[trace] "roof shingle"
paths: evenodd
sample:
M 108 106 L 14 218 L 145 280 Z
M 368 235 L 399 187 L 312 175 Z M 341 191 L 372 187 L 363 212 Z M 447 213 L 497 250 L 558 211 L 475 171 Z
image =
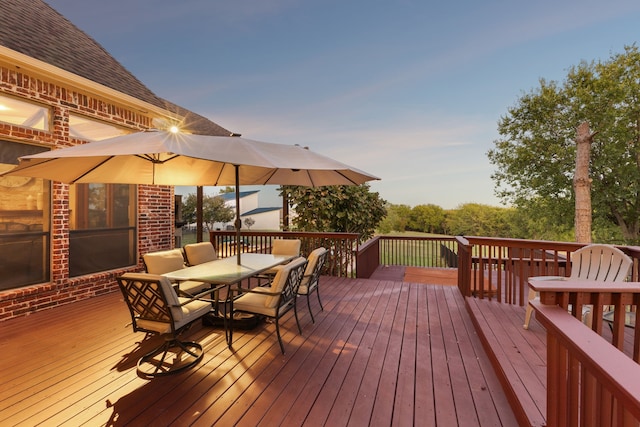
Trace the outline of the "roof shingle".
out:
M 229 131 L 206 118 L 174 104 L 157 96 L 116 60 L 99 44 L 89 36 L 44 2 L 40 0 L 1 0 L 0 5 L 0 44 L 8 48 L 85 78 L 171 112 L 186 117 L 186 124 L 189 130 L 195 133 L 214 135 L 229 135 Z

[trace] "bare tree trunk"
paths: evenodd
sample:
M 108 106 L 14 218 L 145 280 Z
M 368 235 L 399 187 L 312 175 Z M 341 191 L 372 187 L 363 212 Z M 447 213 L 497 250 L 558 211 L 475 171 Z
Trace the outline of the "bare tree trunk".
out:
M 591 180 L 589 176 L 590 152 L 592 140 L 595 134 L 590 134 L 589 122 L 583 122 L 577 127 L 576 150 L 576 164 L 573 183 L 575 195 L 575 234 L 576 242 L 583 243 L 591 243 L 592 208 L 591 207 Z

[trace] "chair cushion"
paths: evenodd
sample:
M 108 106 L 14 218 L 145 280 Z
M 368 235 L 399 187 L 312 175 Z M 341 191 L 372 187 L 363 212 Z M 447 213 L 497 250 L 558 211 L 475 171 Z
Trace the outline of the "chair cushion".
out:
M 143 255 L 143 258 L 147 273 L 159 275 L 184 268 L 184 258 L 181 249 L 174 249 L 165 251 L 153 252 Z
M 234 306 L 234 310 L 246 311 L 248 312 L 261 314 L 272 317 L 275 317 L 276 313 L 275 303 L 273 307 L 269 307 L 266 300 L 274 298 L 271 296 L 252 292 L 248 292 L 236 299 L 233 304 Z M 261 287 L 252 288 L 252 291 L 260 292 Z M 271 290 L 267 288 L 265 291 L 270 292 Z
M 271 253 L 274 255 L 282 255 L 299 256 L 300 253 L 301 241 L 300 239 L 275 239 L 272 243 L 272 249 Z
M 211 310 L 211 303 L 196 300 L 177 308 L 171 307 L 172 313 L 174 317 L 174 329 L 179 329 L 188 323 L 205 315 Z M 141 319 L 137 321 L 138 326 L 148 330 L 151 330 L 163 334 L 171 332 L 171 325 L 167 323 Z M 181 320 L 176 320 L 176 311 L 173 310 L 178 310 Z M 180 298 L 181 302 L 189 300 L 187 299 Z
M 305 270 L 304 276 L 298 289 L 298 294 L 306 295 L 309 291 L 309 283 L 311 279 L 319 259 L 322 254 L 326 252 L 325 247 L 321 247 L 316 249 L 309 254 L 307 266 Z
M 169 304 L 171 312 L 175 322 L 181 322 L 183 319 L 183 312 L 180 307 L 179 307 L 181 303 L 170 281 L 167 277 L 163 276 L 153 275 L 149 275 L 152 277 L 160 281 L 160 285 L 161 287 L 167 302 Z
M 314 250 L 310 253 L 308 259 L 308 263 L 305 272 L 305 276 L 311 275 L 312 274 L 315 267 L 321 254 L 323 254 L 327 250 L 323 247 L 321 247 Z
M 195 300 L 188 303 L 179 307 L 181 312 L 182 320 L 176 323 L 175 327 L 177 329 L 205 315 L 210 312 L 212 308 L 211 303 L 204 301 Z M 178 298 L 181 304 L 189 300 L 186 298 Z
M 278 293 L 282 292 L 284 288 L 289 277 L 289 274 L 292 269 L 307 261 L 304 257 L 300 257 L 287 264 L 281 267 L 276 274 L 270 286 L 271 292 Z M 271 308 L 275 307 L 278 303 L 279 299 L 279 296 L 270 296 L 265 302 L 266 307 Z
M 297 293 L 301 295 L 305 295 L 307 294 L 309 290 L 308 287 L 309 277 L 306 277 L 302 279 L 307 282 L 305 283 L 304 283 L 299 286 L 298 291 Z
M 184 245 L 184 249 L 187 261 L 191 265 L 196 265 L 215 260 L 217 259 L 217 254 L 211 242 L 201 242 L 199 243 Z

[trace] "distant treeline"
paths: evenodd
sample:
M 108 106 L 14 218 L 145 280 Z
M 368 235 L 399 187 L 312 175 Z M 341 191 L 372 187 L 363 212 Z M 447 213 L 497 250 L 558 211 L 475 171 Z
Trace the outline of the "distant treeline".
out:
M 561 241 L 574 241 L 573 212 L 567 212 L 567 216 L 560 218 L 518 208 L 498 207 L 474 203 L 466 203 L 454 209 L 446 210 L 434 204 L 418 205 L 414 207 L 390 204 L 386 205 L 387 215 L 378 226 L 378 232 L 382 234 L 411 231 L 450 235 L 459 235 Z M 626 244 L 617 226 L 613 223 L 607 224 L 595 224 L 593 242 Z

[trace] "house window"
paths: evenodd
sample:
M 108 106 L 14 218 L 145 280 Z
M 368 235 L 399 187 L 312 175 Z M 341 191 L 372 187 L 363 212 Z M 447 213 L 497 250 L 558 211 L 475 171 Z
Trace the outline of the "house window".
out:
M 10 176 L 0 178 L 0 289 L 10 289 L 32 284 L 50 281 L 50 220 L 51 214 L 50 181 L 37 178 Z M 47 148 L 32 145 L 0 140 L 0 173 L 9 170 L 18 164 L 18 157 L 48 151 Z
M 20 100 L 12 97 L 4 96 L 0 94 L 0 122 L 4 122 L 34 129 L 43 130 L 49 130 L 50 124 L 50 112 L 48 108 L 40 105 Z
M 97 120 L 88 118 L 87 117 L 71 113 L 69 116 L 69 133 L 71 137 L 87 141 L 97 141 L 130 133 L 130 130 Z
M 72 277 L 128 266 L 136 264 L 136 189 L 135 185 L 117 184 L 76 184 L 70 188 L 70 225 L 69 272 Z

